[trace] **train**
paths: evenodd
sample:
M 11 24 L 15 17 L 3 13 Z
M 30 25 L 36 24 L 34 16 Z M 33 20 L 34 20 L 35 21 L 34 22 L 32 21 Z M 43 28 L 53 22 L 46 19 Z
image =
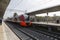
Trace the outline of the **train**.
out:
M 32 21 L 29 19 L 29 15 L 25 14 L 20 14 L 22 15 L 11 17 L 13 18 L 9 18 L 8 21 L 15 22 L 15 23 L 19 23 L 19 25 L 23 27 L 27 27 L 32 25 Z
M 19 18 L 20 21 L 20 25 L 24 27 L 31 26 L 32 24 L 30 19 L 29 21 L 29 16 L 25 14 L 26 15 L 20 15 Z

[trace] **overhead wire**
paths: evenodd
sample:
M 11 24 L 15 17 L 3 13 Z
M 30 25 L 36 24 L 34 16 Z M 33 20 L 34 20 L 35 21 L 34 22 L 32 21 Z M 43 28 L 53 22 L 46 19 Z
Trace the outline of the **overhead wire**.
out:
M 15 1 L 16 4 L 13 6 L 14 9 L 11 9 L 11 8 L 7 10 L 12 11 L 14 10 L 15 11 L 19 11 L 24 12 L 24 11 L 16 9 L 15 8 L 19 5 L 21 5 L 19 4 L 24 0 L 20 0 L 20 2 L 19 1 Z M 14 4 L 14 3 L 15 2 L 11 3 Z M 16 2 L 17 2 L 18 3 L 16 3 Z

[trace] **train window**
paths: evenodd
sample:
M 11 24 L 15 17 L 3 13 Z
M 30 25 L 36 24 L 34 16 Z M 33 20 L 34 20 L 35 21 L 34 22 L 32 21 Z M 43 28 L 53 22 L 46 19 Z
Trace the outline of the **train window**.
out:
M 24 15 L 25 19 L 25 21 L 29 21 L 29 16 L 28 15 Z

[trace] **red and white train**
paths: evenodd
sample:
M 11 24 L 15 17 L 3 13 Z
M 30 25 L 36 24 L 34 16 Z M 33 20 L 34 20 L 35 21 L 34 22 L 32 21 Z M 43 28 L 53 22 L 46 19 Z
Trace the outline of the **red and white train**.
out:
M 20 25 L 24 27 L 31 26 L 32 24 L 30 19 L 29 21 L 29 16 L 27 15 L 21 15 L 19 16 L 20 24 Z
M 25 27 L 33 25 L 32 24 L 30 18 L 29 20 L 29 15 L 23 14 L 22 15 L 14 17 L 12 17 L 9 21 L 15 22 L 20 24 L 20 26 Z

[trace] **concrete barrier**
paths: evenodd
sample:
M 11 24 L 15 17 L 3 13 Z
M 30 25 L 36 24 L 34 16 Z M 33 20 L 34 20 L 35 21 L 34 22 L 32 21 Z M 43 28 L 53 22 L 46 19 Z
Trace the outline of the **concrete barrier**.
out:
M 12 31 L 3 21 L 2 23 L 4 34 L 4 40 L 20 40 Z

